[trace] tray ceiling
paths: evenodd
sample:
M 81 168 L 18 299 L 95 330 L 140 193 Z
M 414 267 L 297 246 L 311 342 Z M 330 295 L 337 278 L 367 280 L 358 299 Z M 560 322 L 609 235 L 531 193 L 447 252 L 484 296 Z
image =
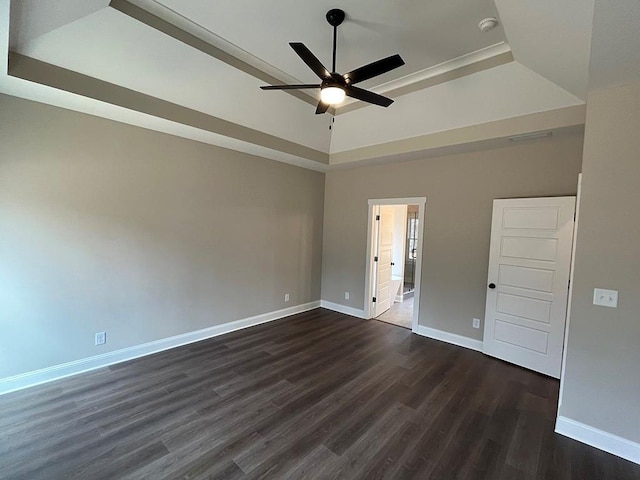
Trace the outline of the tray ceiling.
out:
M 343 141 L 334 129 L 365 131 L 385 128 L 383 118 L 410 123 L 387 140 L 391 142 L 437 131 L 448 126 L 433 123 L 438 119 L 453 119 L 450 128 L 500 120 L 507 110 L 520 116 L 584 103 L 593 0 L 573 0 L 565 7 L 552 8 L 552 1 L 441 0 L 390 2 L 383 0 L 344 0 L 340 5 L 327 1 L 303 2 L 291 0 L 216 2 L 201 0 L 0 0 L 0 7 L 11 13 L 3 29 L 9 27 L 9 44 L 15 60 L 4 82 L 4 91 L 34 99 L 60 105 L 71 102 L 74 108 L 94 114 L 107 110 L 105 104 L 139 112 L 135 125 L 159 125 L 148 116 L 162 118 L 165 131 L 197 138 L 217 138 L 242 129 L 250 136 L 230 135 L 233 140 L 270 149 L 269 159 L 281 151 L 294 157 L 299 150 L 303 159 L 326 165 L 334 152 L 365 144 Z M 264 83 L 315 82 L 315 77 L 287 44 L 292 41 L 304 42 L 325 64 L 330 66 L 332 30 L 325 20 L 325 12 L 336 7 L 344 9 L 348 17 L 339 29 L 337 70 L 344 72 L 393 54 L 401 53 L 407 65 L 363 83 L 362 87 L 395 97 L 394 111 L 382 112 L 358 102 L 341 107 L 332 133 L 330 115 L 314 116 L 315 91 L 306 92 L 297 98 L 286 92 L 261 92 L 258 87 Z M 501 19 L 501 24 L 491 32 L 481 33 L 477 22 L 491 15 Z M 111 108 L 110 118 L 131 116 Z M 126 104 L 123 97 L 135 99 L 143 108 Z M 79 84 L 66 89 L 63 77 Z M 421 105 L 429 106 L 429 118 L 421 114 Z M 535 11 L 538 29 L 529 21 Z M 378 141 L 383 137 L 371 131 L 369 136 Z M 526 87 L 521 76 L 536 84 Z M 193 48 L 199 42 L 212 48 Z M 491 98 L 494 104 L 474 100 Z M 515 94 L 507 101 L 504 91 Z M 467 97 L 463 105 L 455 101 Z M 560 40 L 570 33 L 569 41 Z

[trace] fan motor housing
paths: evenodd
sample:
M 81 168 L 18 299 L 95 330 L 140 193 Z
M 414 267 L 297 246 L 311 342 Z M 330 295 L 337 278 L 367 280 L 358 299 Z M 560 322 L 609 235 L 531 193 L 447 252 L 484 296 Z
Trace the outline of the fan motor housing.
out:
M 340 9 L 332 9 L 327 12 L 326 17 L 327 21 L 331 26 L 336 27 L 340 25 L 344 21 L 345 17 L 345 12 Z

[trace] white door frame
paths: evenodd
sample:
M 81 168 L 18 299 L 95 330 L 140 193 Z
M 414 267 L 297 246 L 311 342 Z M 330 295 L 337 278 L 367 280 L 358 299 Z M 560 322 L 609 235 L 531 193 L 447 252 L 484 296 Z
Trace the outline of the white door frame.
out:
M 416 332 L 418 326 L 420 297 L 421 273 L 423 247 L 425 216 L 427 197 L 408 197 L 404 198 L 368 199 L 368 220 L 365 281 L 364 313 L 365 319 L 369 319 L 373 318 L 372 298 L 375 285 L 372 278 L 375 270 L 373 263 L 373 258 L 374 238 L 375 230 L 374 207 L 385 205 L 418 205 L 418 242 L 416 256 L 416 262 L 412 332 Z
M 563 344 L 563 348 L 558 401 L 558 415 L 562 404 L 564 387 L 565 382 L 564 379 L 566 364 L 567 351 L 568 335 L 571 317 L 571 307 L 573 295 L 574 281 L 574 271 L 576 251 L 577 237 L 582 187 L 582 172 L 578 176 L 578 181 L 576 201 L 574 225 L 574 230 L 572 244 L 571 263 L 570 268 L 569 287 L 567 303 L 567 309 Z

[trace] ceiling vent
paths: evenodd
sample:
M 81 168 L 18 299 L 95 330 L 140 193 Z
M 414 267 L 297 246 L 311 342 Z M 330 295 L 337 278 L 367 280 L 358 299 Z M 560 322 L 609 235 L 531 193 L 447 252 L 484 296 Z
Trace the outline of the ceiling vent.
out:
M 532 133 L 524 134 L 508 137 L 508 142 L 516 142 L 536 139 L 550 137 L 553 135 L 553 131 L 543 131 L 541 132 L 536 132 Z

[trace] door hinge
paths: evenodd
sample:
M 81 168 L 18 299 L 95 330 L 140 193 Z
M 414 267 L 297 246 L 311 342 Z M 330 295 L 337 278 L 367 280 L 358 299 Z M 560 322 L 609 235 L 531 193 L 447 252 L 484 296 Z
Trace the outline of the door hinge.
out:
M 376 297 L 373 297 L 372 301 L 375 303 L 376 301 Z
M 380 215 L 376 215 L 376 221 L 379 221 L 380 219 Z
M 374 258 L 374 262 L 377 262 L 378 260 L 378 256 L 375 256 Z

